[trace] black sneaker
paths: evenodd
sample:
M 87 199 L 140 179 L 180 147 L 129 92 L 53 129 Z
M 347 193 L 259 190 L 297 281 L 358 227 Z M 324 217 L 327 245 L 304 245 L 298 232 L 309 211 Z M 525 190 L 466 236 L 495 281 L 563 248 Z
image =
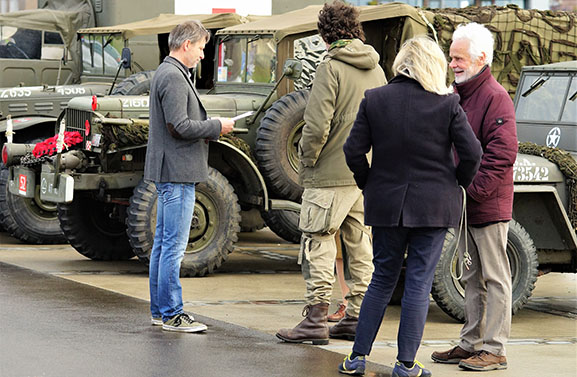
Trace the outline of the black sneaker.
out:
M 162 329 L 166 331 L 185 332 L 189 333 L 194 332 L 202 332 L 207 330 L 207 325 L 194 321 L 194 318 L 185 313 L 181 313 L 173 317 L 167 321 L 162 324 Z

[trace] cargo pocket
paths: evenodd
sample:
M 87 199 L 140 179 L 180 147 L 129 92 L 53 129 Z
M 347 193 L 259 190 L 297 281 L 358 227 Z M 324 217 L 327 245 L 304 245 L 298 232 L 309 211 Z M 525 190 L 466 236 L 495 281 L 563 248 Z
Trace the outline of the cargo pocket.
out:
M 332 191 L 321 189 L 305 189 L 302 198 L 302 202 L 299 223 L 299 228 L 306 233 L 320 233 L 320 234 L 328 232 L 330 225 L 331 209 L 335 194 L 334 191 Z

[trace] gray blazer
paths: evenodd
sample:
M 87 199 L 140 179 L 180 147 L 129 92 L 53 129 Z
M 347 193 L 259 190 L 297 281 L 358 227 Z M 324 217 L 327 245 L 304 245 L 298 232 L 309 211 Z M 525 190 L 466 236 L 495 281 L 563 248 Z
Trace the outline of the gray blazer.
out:
M 176 59 L 169 56 L 165 58 L 158 68 L 151 83 L 150 102 L 150 122 L 144 174 L 144 179 L 156 182 L 194 183 L 208 180 L 208 156 L 209 140 L 217 140 L 221 131 L 221 123 L 217 120 L 207 120 L 206 112 L 192 83 L 185 66 Z

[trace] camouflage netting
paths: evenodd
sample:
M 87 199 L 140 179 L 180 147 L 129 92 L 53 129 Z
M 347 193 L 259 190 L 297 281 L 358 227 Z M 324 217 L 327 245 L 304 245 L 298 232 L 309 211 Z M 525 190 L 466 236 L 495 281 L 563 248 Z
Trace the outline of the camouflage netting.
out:
M 149 126 L 149 120 L 133 119 L 128 120 L 132 122 L 131 124 L 121 125 L 108 124 L 106 123 L 102 125 L 102 132 L 104 141 L 103 144 L 103 149 L 106 151 L 124 147 L 142 145 L 147 143 Z
M 577 229 L 577 163 L 573 157 L 567 152 L 557 148 L 542 146 L 528 142 L 519 143 L 519 153 L 533 155 L 542 157 L 556 164 L 564 175 L 566 179 L 571 201 L 568 210 L 568 215 L 573 227 Z
M 493 62 L 491 68 L 493 74 L 513 97 L 518 82 L 522 66 L 538 65 L 564 61 L 577 60 L 577 14 L 573 12 L 529 10 L 519 9 L 515 4 L 504 7 L 491 6 L 487 7 L 470 7 L 461 9 L 447 8 L 426 10 L 433 13 L 433 24 L 442 47 L 448 54 L 452 33 L 459 24 L 473 22 L 484 24 L 493 34 L 495 38 L 495 48 Z
M 143 145 L 147 143 L 149 127 L 149 120 L 131 119 L 132 124 L 121 125 L 103 124 L 102 131 L 104 141 L 103 150 L 107 151 L 129 146 Z M 250 157 L 253 162 L 257 162 L 251 152 L 250 146 L 243 140 L 230 134 L 220 136 L 220 141 L 226 142 L 241 150 L 243 152 Z

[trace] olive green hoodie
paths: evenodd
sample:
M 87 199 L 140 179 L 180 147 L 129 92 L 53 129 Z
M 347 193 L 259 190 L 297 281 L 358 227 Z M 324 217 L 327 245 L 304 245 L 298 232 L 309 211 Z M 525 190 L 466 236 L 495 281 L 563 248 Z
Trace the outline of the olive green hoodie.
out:
M 310 96 L 304 115 L 305 124 L 299 146 L 300 167 L 299 172 L 300 184 L 307 188 L 355 185 L 355 181 L 345 161 L 343 146 L 350 132 L 366 90 L 387 84 L 383 70 L 378 64 L 379 56 L 372 46 L 368 45 L 357 39 L 353 39 L 350 43 L 337 44 L 329 49 L 324 61 L 320 63 L 317 69 Z

